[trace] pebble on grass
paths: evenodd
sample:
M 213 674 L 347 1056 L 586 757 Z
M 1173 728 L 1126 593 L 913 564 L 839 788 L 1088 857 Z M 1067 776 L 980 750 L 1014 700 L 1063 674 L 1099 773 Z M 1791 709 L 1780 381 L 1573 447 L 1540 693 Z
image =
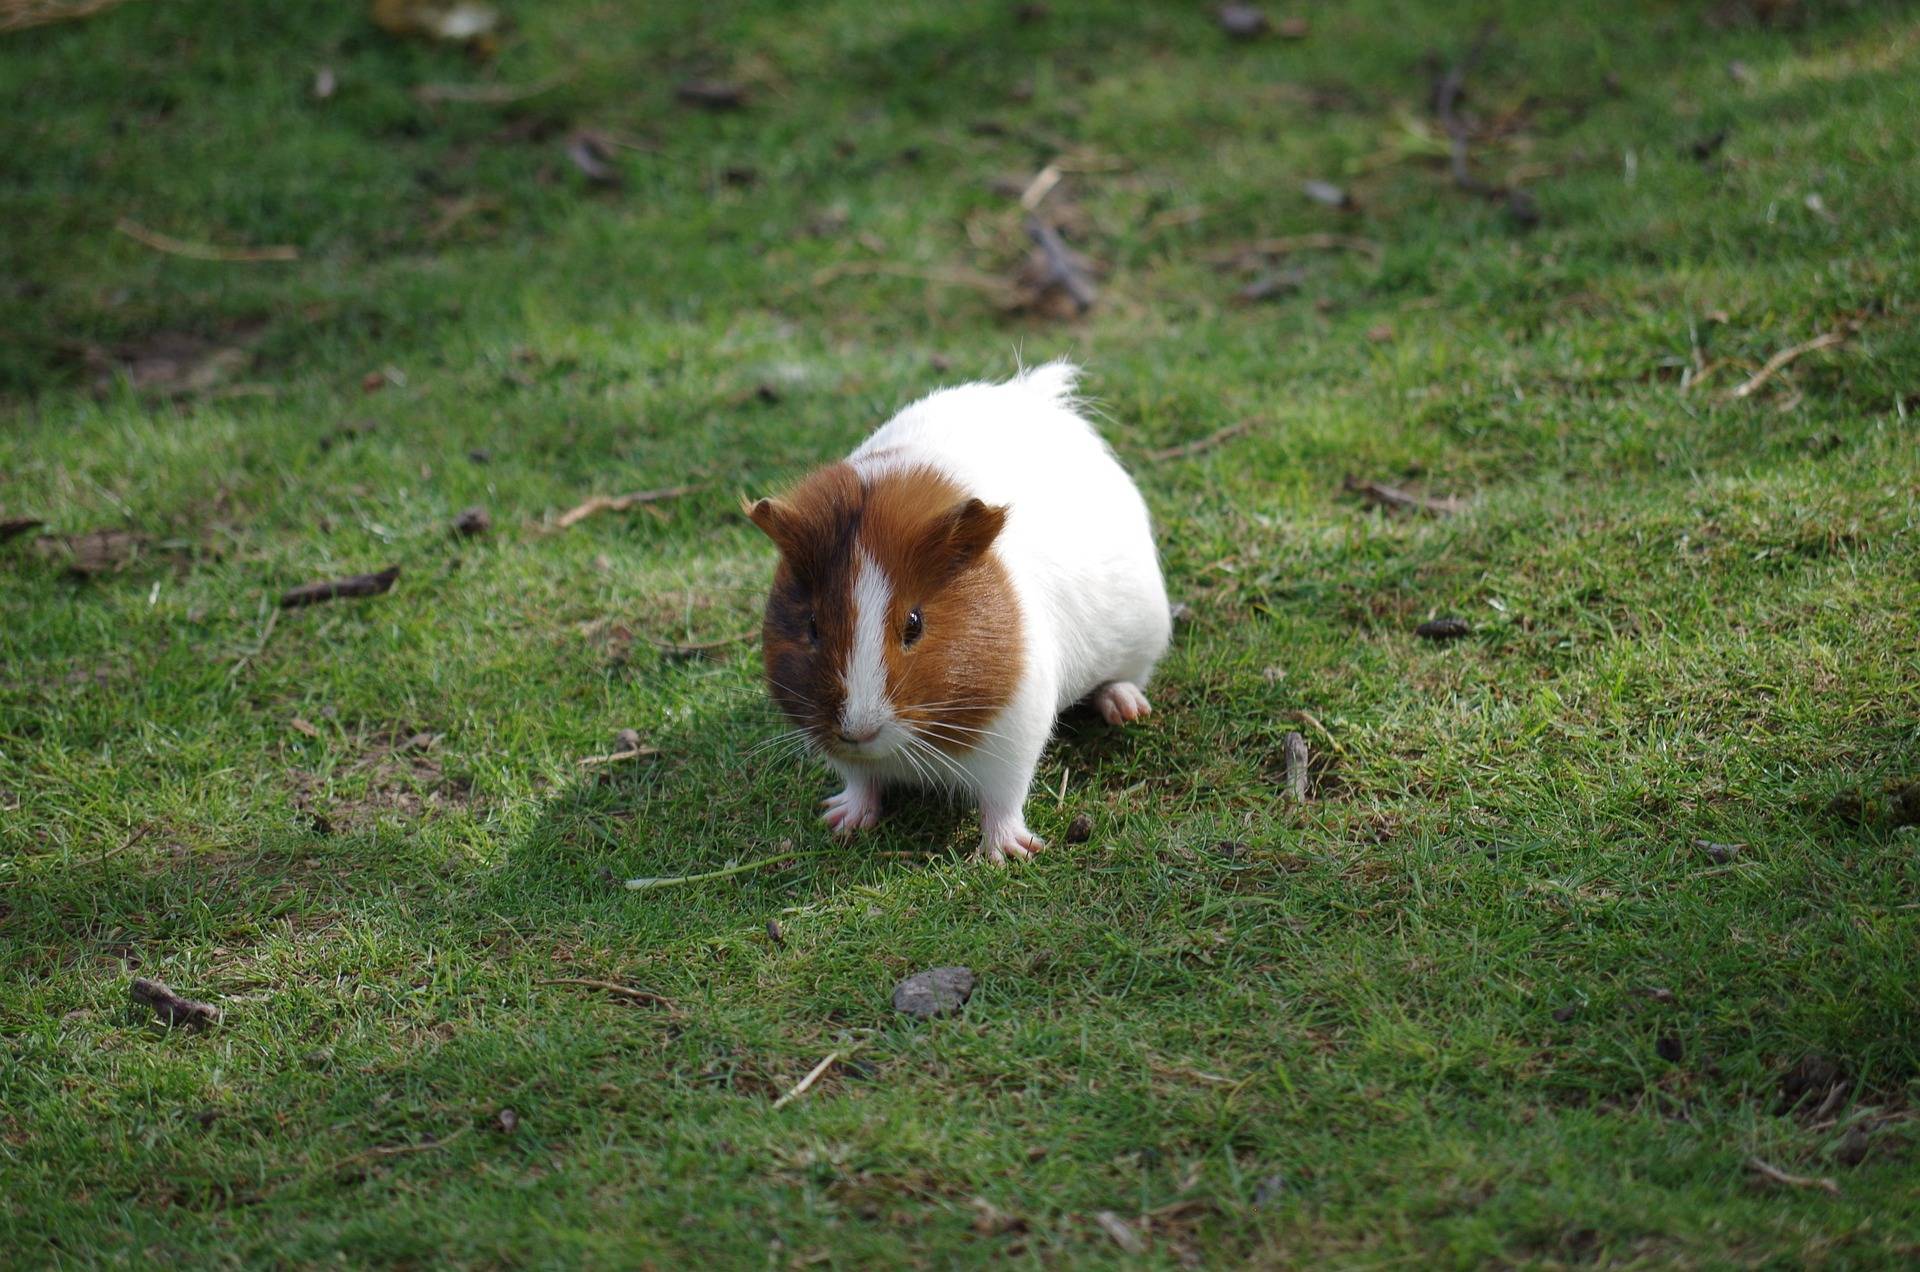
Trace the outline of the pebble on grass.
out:
M 896 1010 L 921 1019 L 929 1019 L 955 1012 L 970 998 L 976 980 L 970 968 L 962 966 L 932 968 L 907 978 L 897 985 L 892 995 L 892 1006 Z

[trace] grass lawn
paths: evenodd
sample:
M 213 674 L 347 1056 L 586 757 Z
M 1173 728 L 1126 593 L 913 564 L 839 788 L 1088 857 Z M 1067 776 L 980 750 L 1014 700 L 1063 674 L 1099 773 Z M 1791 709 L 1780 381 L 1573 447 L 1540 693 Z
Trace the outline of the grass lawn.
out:
M 0 1263 L 739 1267 L 876 1264 L 1897 1266 L 1920 1257 L 1920 668 L 1920 17 L 1898 3 L 1310 5 L 1306 38 L 1228 39 L 1205 4 L 1104 3 L 518 4 L 490 56 L 377 31 L 362 4 L 176 1 L 0 37 L 0 517 L 44 520 L 0 548 Z M 1028 821 L 1053 847 L 1029 867 L 973 865 L 971 812 L 911 800 L 866 840 L 832 847 L 814 817 L 829 777 L 757 746 L 776 732 L 750 641 L 676 652 L 753 629 L 773 554 L 737 504 L 844 450 L 920 393 L 1071 355 L 1154 509 L 1172 593 L 1190 606 L 1139 729 L 1069 719 L 1042 766 Z M 1051 161 L 1060 177 L 1038 212 L 1094 264 L 1100 297 L 1082 317 L 1014 282 L 1030 251 L 1018 196 Z M 966 963 L 979 986 L 959 1016 L 916 1023 L 888 1007 L 899 977 Z M 1429 85 L 1496 18 L 1457 104 L 1473 190 L 1456 186 Z M 167 1031 L 127 1006 L 136 974 L 223 1008 L 217 1028 Z M 280 611 L 284 588 L 395 565 L 389 594 Z M 1452 515 L 1396 514 L 1345 488 L 1348 476 L 1463 502 Z M 655 892 L 616 886 L 761 858 L 792 842 L 785 864 Z M 589 495 L 684 485 L 691 493 L 559 525 Z M 1310 800 L 1286 798 L 1281 745 L 1298 730 L 1314 756 Z M 197 259 L 162 237 L 225 250 L 289 245 L 297 260 Z M 583 769 L 630 727 L 659 755 Z M 737 110 L 681 99 L 693 79 L 743 86 Z M 1304 196 L 1307 178 L 1343 186 L 1349 211 Z M 1437 615 L 1466 620 L 1458 641 L 1415 637 Z M 810 1091 L 774 1104 L 832 1052 Z M 636 1002 L 567 978 L 645 989 Z M 449 533 L 477 505 L 491 530 Z

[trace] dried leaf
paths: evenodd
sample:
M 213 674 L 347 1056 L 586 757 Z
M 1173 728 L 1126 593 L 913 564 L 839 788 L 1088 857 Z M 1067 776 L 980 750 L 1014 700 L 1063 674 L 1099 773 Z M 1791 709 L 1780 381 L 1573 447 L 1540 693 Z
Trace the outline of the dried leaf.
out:
M 1146 1252 L 1147 1247 L 1145 1242 L 1134 1229 L 1116 1214 L 1110 1211 L 1102 1211 L 1095 1214 L 1094 1220 L 1116 1244 L 1129 1254 L 1140 1255 Z

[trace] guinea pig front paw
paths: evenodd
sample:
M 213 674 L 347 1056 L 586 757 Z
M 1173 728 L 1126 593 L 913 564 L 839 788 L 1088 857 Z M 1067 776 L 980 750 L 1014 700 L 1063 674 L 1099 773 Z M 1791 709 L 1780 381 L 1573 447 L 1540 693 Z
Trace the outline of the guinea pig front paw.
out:
M 1045 847 L 1044 841 L 1027 830 L 1023 825 L 1016 824 L 1009 827 L 986 830 L 980 845 L 974 854 L 974 859 L 997 865 L 1004 865 L 1010 859 L 1026 861 Z
M 822 818 L 835 835 L 846 837 L 873 827 L 878 821 L 881 805 L 878 788 L 850 784 L 845 790 L 821 802 L 826 810 Z
M 1094 695 L 1094 703 L 1107 724 L 1118 725 L 1128 723 L 1151 714 L 1150 703 L 1140 687 L 1128 681 L 1114 681 L 1101 686 Z

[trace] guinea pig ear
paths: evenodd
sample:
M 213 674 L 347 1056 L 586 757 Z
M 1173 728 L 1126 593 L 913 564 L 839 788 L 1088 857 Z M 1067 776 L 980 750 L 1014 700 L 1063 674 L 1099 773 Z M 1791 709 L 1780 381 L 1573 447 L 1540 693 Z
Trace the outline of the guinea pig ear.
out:
M 955 572 L 971 564 L 989 549 L 1004 527 L 1008 511 L 1007 507 L 989 505 L 977 498 L 970 498 L 949 511 L 941 520 L 942 531 L 940 536 L 950 571 Z
M 791 511 L 783 502 L 770 498 L 752 500 L 742 496 L 742 510 L 749 520 L 762 530 L 783 554 L 791 555 L 790 550 L 793 540 Z

